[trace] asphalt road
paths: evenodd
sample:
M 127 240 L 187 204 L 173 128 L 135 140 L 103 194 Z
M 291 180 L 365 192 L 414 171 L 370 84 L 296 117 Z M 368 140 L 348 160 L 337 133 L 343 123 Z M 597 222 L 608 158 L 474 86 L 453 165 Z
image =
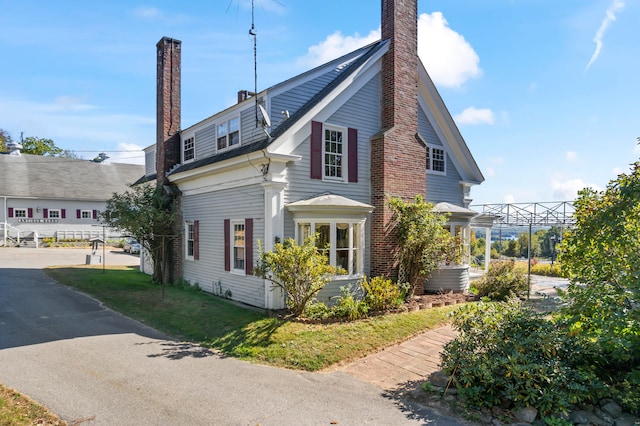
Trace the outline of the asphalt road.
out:
M 191 344 L 176 341 L 148 327 L 105 308 L 97 301 L 58 284 L 44 275 L 40 268 L 46 265 L 83 264 L 87 250 L 19 249 L 0 248 L 0 383 L 21 391 L 46 406 L 66 421 L 100 425 L 414 425 L 422 424 L 457 425 L 458 421 L 439 416 L 430 410 L 404 403 L 375 386 L 341 372 L 309 373 L 256 365 L 225 357 Z M 137 263 L 137 257 L 110 251 L 105 258 L 107 263 Z

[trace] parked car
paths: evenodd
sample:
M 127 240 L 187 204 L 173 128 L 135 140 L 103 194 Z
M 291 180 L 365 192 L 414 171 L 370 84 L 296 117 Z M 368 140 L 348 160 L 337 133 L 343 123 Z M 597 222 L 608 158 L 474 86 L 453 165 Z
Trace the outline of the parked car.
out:
M 129 240 L 125 240 L 123 247 L 124 252 L 127 252 L 133 254 L 139 254 L 141 249 L 141 245 L 140 244 L 137 240 L 133 239 L 127 239 Z

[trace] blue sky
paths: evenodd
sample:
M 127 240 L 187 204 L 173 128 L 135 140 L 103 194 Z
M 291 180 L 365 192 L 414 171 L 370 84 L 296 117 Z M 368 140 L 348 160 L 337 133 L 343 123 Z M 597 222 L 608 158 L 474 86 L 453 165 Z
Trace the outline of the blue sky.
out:
M 640 156 L 636 139 L 640 134 L 640 0 L 420 0 L 419 5 L 419 53 L 487 180 L 472 189 L 473 204 L 490 203 L 572 200 L 580 188 L 590 186 L 601 189 Z M 61 148 L 75 151 L 85 159 L 105 150 L 115 161 L 142 162 L 142 148 L 155 143 L 155 44 L 164 35 L 182 40 L 182 123 L 183 129 L 234 103 L 238 89 L 253 89 L 253 43 L 247 32 L 251 26 L 251 0 L 230 0 L 177 2 L 163 0 L 98 2 L 82 0 L 44 1 L 0 0 L 0 46 L 4 55 L 0 72 L 0 126 L 18 140 L 21 134 L 53 139 Z M 255 0 L 255 24 L 258 35 L 258 90 L 262 90 L 327 60 L 379 38 L 380 0 Z

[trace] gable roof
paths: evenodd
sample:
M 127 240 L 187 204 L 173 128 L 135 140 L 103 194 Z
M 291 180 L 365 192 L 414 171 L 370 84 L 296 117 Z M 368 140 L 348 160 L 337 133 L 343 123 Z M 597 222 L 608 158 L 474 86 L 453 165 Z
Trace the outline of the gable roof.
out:
M 229 150 L 189 163 L 181 165 L 169 173 L 170 175 L 194 169 L 228 159 L 265 149 L 273 143 L 295 124 L 303 118 L 305 114 L 326 97 L 342 82 L 354 73 L 357 69 L 386 44 L 382 41 L 378 41 L 320 66 L 314 69 L 273 86 L 255 96 L 260 96 L 267 92 L 275 90 L 307 75 L 313 73 L 322 68 L 330 68 L 336 64 L 343 63 L 350 57 L 355 58 L 318 92 L 287 119 L 272 131 L 271 138 L 266 137 L 258 141 Z
M 114 192 L 123 192 L 144 174 L 144 166 L 140 165 L 119 163 L 96 163 L 91 161 L 56 157 L 25 154 L 18 156 L 0 154 L 0 196 L 20 198 L 63 199 L 97 201 L 104 201 L 110 198 Z

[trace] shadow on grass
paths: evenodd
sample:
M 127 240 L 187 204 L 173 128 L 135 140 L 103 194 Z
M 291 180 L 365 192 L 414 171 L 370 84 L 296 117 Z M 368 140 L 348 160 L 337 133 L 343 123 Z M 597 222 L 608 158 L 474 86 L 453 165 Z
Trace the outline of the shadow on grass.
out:
M 265 318 L 258 321 L 254 321 L 245 325 L 244 327 L 233 330 L 224 335 L 217 338 L 212 338 L 205 342 L 207 346 L 217 349 L 230 356 L 242 356 L 269 347 L 273 342 L 272 335 L 286 322 L 277 318 Z

